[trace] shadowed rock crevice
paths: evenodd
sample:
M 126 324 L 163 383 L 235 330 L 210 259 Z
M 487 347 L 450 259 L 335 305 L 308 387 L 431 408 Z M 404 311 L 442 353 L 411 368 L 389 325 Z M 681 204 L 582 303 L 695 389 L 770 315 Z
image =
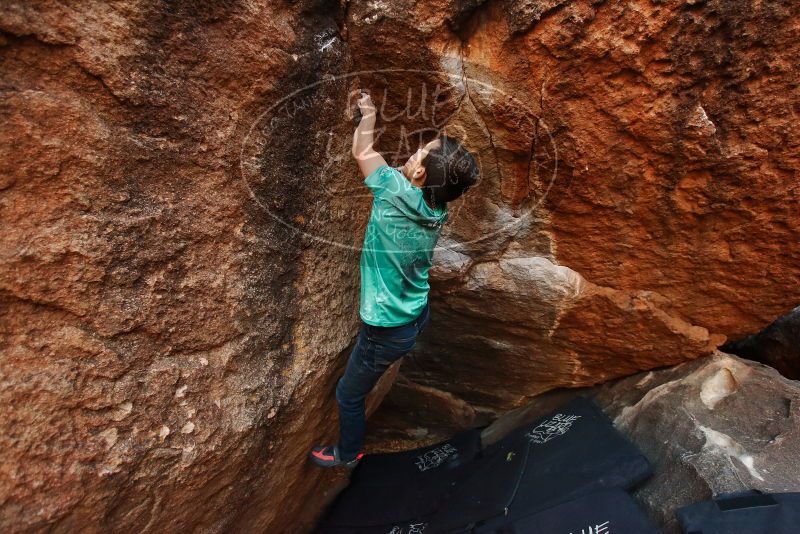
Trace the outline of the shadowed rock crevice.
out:
M 800 379 L 800 306 L 785 315 L 777 319 L 762 331 L 730 342 L 724 345 L 721 350 L 769 365 L 775 368 L 785 376 L 795 380 Z

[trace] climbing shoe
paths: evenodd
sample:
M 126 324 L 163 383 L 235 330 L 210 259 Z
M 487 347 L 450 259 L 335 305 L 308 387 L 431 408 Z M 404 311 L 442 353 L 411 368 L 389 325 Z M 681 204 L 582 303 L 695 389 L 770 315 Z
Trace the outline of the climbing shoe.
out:
M 330 467 L 343 466 L 352 469 L 359 463 L 364 454 L 363 452 L 359 453 L 356 458 L 348 462 L 342 461 L 339 455 L 338 445 L 333 445 L 329 446 L 324 446 L 314 447 L 309 454 L 311 461 L 322 467 Z

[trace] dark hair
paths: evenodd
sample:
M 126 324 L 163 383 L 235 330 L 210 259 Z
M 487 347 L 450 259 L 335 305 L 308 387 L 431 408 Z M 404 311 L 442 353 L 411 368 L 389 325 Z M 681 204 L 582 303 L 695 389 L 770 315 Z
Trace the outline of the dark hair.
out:
M 474 157 L 460 142 L 453 138 L 443 135 L 439 137 L 441 145 L 428 153 L 422 163 L 426 170 L 426 179 L 422 188 L 424 197 L 432 207 L 443 207 L 446 203 L 457 199 L 478 181 L 480 173 Z

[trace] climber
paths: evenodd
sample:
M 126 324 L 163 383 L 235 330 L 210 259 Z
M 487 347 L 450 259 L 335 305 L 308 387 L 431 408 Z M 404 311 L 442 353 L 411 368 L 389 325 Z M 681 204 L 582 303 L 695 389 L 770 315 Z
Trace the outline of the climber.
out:
M 455 200 L 477 182 L 479 173 L 475 159 L 458 141 L 441 133 L 416 151 L 401 167 L 390 167 L 373 147 L 376 110 L 369 94 L 363 91 L 357 103 L 362 117 L 353 135 L 352 154 L 373 196 L 373 200 L 360 260 L 360 329 L 342 377 L 338 380 L 335 394 L 339 407 L 339 439 L 338 444 L 314 447 L 308 455 L 313 462 L 324 467 L 344 466 L 353 469 L 362 458 L 365 427 L 365 398 L 387 368 L 415 346 L 417 337 L 430 321 L 428 273 L 432 262 L 433 251 L 448 213 L 447 203 Z

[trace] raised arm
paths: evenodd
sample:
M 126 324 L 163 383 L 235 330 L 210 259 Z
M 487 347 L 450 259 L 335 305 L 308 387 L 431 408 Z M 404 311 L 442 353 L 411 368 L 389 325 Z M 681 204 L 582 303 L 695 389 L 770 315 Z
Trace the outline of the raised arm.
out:
M 374 139 L 374 132 L 376 120 L 376 109 L 369 95 L 363 92 L 361 97 L 358 101 L 358 105 L 362 117 L 354 132 L 352 148 L 352 154 L 356 161 L 363 176 L 366 177 L 382 165 L 386 164 L 384 158 L 377 152 L 373 149 Z

